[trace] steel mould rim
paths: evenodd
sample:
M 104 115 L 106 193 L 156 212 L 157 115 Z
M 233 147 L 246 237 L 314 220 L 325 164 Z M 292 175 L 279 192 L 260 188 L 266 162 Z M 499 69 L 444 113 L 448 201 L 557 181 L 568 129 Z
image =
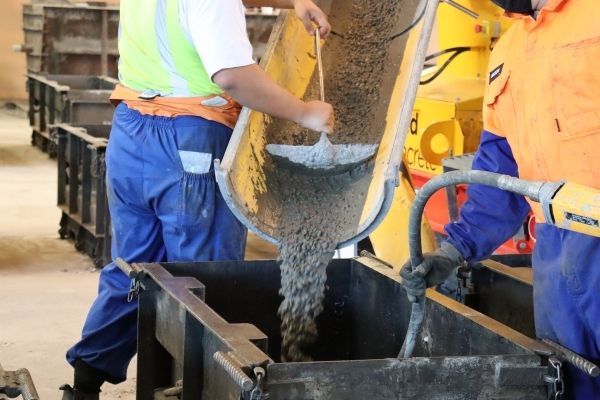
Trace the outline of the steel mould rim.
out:
M 229 352 L 235 354 L 238 361 L 246 361 L 246 365 L 239 364 L 243 368 L 267 364 L 273 361 L 270 357 L 251 342 L 249 338 L 239 333 L 233 324 L 228 322 L 197 296 L 190 291 L 194 289 L 204 289 L 203 283 L 195 278 L 191 277 L 175 277 L 168 270 L 158 263 L 139 263 L 138 265 L 148 277 L 181 305 L 210 332 L 221 339 L 229 348 Z
M 154 282 L 180 304 L 192 315 L 216 336 L 220 338 L 229 346 L 229 350 L 238 356 L 237 359 L 247 362 L 242 368 L 250 368 L 257 365 L 274 364 L 283 364 L 276 363 L 247 337 L 236 331 L 235 324 L 229 322 L 222 317 L 205 302 L 193 293 L 192 289 L 205 287 L 201 280 L 188 276 L 174 276 L 169 270 L 159 263 L 142 263 L 137 264 L 145 273 Z M 490 331 L 521 349 L 523 353 L 511 354 L 492 354 L 492 356 L 525 355 L 539 357 L 541 363 L 542 358 L 538 354 L 541 347 L 537 341 L 465 305 L 443 295 L 432 289 L 428 289 L 426 295 L 428 301 L 436 304 L 444 309 L 454 313 L 463 319 Z M 351 260 L 362 268 L 367 268 L 400 285 L 400 277 L 394 272 L 367 257 L 358 257 Z M 375 361 L 394 360 L 391 357 L 379 359 L 320 361 L 322 363 Z M 434 357 L 414 357 L 419 359 L 428 358 L 451 358 L 455 356 L 438 356 Z M 475 356 L 459 356 L 463 357 L 477 357 Z M 260 264 L 254 267 L 260 268 Z

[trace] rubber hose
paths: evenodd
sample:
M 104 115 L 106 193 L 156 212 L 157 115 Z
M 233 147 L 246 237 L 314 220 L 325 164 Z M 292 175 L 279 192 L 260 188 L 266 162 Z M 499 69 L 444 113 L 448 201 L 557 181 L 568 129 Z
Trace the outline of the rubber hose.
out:
M 424 185 L 418 192 L 411 209 L 408 232 L 409 236 L 409 244 L 410 262 L 413 269 L 417 268 L 423 261 L 423 256 L 421 242 L 421 221 L 427 202 L 434 193 L 443 188 L 459 184 L 476 184 L 489 186 L 528 197 L 534 201 L 539 201 L 540 191 L 545 182 L 532 182 L 506 175 L 483 171 L 451 171 L 433 178 Z M 408 358 L 412 356 L 423 321 L 425 309 L 425 296 L 412 304 L 411 315 L 408 328 L 399 358 Z

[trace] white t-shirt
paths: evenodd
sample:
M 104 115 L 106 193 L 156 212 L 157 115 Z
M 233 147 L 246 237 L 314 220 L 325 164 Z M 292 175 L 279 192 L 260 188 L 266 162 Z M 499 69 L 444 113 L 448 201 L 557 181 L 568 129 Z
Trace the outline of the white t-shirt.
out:
M 212 78 L 214 74 L 224 69 L 246 66 L 254 64 L 252 47 L 247 34 L 244 7 L 241 0 L 179 0 L 179 13 L 183 31 L 187 35 L 189 40 L 194 44 L 208 74 Z

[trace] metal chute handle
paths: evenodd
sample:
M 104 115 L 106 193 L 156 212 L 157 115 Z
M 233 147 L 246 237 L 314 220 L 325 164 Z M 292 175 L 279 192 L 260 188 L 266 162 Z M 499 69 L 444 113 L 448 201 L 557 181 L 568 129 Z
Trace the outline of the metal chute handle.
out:
M 320 26 L 317 26 L 315 30 L 315 47 L 317 62 L 317 67 L 319 80 L 320 100 L 325 103 L 324 77 L 323 67 L 322 62 L 321 41 Z M 319 142 L 323 143 L 324 146 L 332 146 L 329 140 L 326 132 L 321 132 Z
M 315 31 L 315 44 L 317 63 L 318 73 L 319 77 L 320 99 L 323 102 L 325 102 L 324 81 L 324 75 L 322 63 L 321 42 L 320 28 L 318 25 Z

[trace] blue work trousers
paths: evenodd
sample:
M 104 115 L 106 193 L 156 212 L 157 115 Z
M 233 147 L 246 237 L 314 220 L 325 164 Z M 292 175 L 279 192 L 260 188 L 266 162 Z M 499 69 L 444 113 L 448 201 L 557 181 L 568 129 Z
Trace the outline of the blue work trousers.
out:
M 143 115 L 121 103 L 116 109 L 106 157 L 107 171 L 107 193 L 112 222 L 112 260 L 120 257 L 129 262 L 241 260 L 244 256 L 247 231 L 235 218 L 226 205 L 219 191 L 214 177 L 213 160 L 222 157 L 231 135 L 231 129 L 221 124 L 192 116 L 169 118 Z M 98 295 L 90 310 L 82 332 L 82 339 L 66 353 L 71 365 L 77 358 L 107 374 L 111 383 L 125 381 L 127 368 L 136 351 L 137 322 L 137 303 L 126 301 L 131 280 L 112 263 L 101 271 Z
M 561 229 L 545 224 L 539 224 L 536 229 L 537 241 L 533 257 L 535 322 L 538 337 L 552 340 L 595 362 L 600 363 L 600 238 L 593 237 Z M 531 208 L 523 197 L 501 190 L 480 185 L 470 185 L 468 191 L 469 199 L 461 209 L 461 220 L 447 225 L 448 241 L 455 246 L 468 261 L 477 261 L 489 257 L 494 250 L 517 232 Z M 473 164 L 473 169 L 518 176 L 518 167 L 506 138 L 484 131 Z M 600 399 L 600 378 L 593 378 L 565 363 L 566 375 L 567 399 L 585 400 Z
M 593 237 L 561 229 L 545 224 L 538 224 L 536 228 L 537 240 L 533 256 L 535 325 L 537 336 L 555 341 L 595 363 L 600 364 L 600 238 Z M 569 364 L 564 362 L 566 387 L 565 399 L 585 400 L 600 399 L 600 378 L 592 378 Z

